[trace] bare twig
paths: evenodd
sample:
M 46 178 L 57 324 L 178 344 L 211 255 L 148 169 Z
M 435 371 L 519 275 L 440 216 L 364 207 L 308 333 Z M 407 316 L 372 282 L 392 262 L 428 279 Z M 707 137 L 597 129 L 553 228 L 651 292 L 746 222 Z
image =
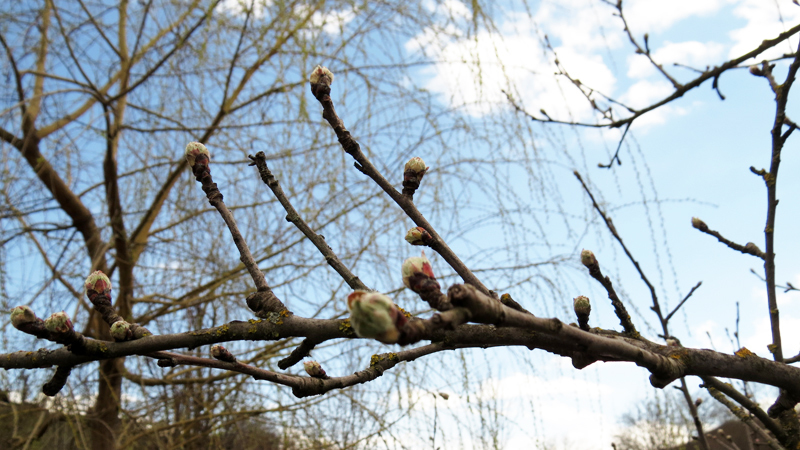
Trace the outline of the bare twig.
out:
M 260 151 L 254 156 L 248 156 L 253 161 L 249 164 L 257 167 L 262 180 L 271 190 L 277 199 L 287 212 L 286 220 L 295 225 L 314 245 L 324 257 L 326 261 L 342 278 L 353 290 L 371 290 L 339 260 L 338 256 L 333 251 L 322 236 L 315 233 L 301 217 L 286 196 L 280 185 L 279 181 L 273 176 L 266 163 L 266 155 Z
M 715 389 L 723 393 L 741 405 L 761 422 L 779 441 L 784 442 L 786 439 L 786 433 L 776 421 L 769 417 L 767 413 L 756 403 L 738 391 L 729 384 L 724 383 L 713 377 L 702 377 L 705 387 Z
M 761 259 L 765 259 L 765 253 L 759 249 L 755 243 L 749 242 L 743 246 L 728 239 L 723 236 L 718 232 L 709 228 L 703 221 L 697 218 L 692 218 L 692 226 L 702 232 L 713 236 L 730 248 L 745 254 L 749 254 L 757 257 Z

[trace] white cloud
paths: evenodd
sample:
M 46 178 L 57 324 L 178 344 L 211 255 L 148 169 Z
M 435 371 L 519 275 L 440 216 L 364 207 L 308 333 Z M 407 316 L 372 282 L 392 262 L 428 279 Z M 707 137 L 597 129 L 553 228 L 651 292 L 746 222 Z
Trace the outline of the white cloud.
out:
M 243 15 L 252 7 L 252 11 L 253 17 L 258 19 L 263 17 L 265 9 L 272 5 L 272 0 L 258 0 L 254 2 L 247 0 L 221 0 L 217 7 L 217 11 L 234 15 Z
M 642 0 L 631 0 L 624 3 L 623 10 L 629 26 L 635 36 L 639 37 L 645 33 L 660 32 L 668 29 L 673 25 L 684 19 L 695 16 L 708 16 L 719 11 L 729 0 L 680 0 L 664 1 Z
M 766 38 L 771 39 L 787 29 L 800 23 L 800 8 L 793 4 L 788 0 L 773 1 L 755 0 L 743 0 L 734 10 L 734 14 L 746 20 L 746 25 L 729 33 L 734 43 L 729 52 L 729 58 L 735 58 L 757 47 Z M 777 57 L 785 53 L 793 53 L 797 48 L 797 35 L 773 49 L 758 56 L 758 60 Z M 782 15 L 784 23 L 779 20 Z
M 524 14 L 515 14 L 501 25 L 502 37 L 483 32 L 474 39 L 454 39 L 428 31 L 417 36 L 406 44 L 407 50 L 424 52 L 439 62 L 425 72 L 432 77 L 426 84 L 427 89 L 442 94 L 450 104 L 465 106 L 467 112 L 477 116 L 489 113 L 495 105 L 507 106 L 503 90 L 509 91 L 531 111 L 546 110 L 551 117 L 566 120 L 586 119 L 590 115 L 591 107 L 580 92 L 565 78 L 556 79 L 553 74 L 557 69 L 554 54 L 543 51 L 542 32 L 554 32 L 552 41 L 562 42 L 554 48 L 559 59 L 572 77 L 580 79 L 594 89 L 607 93 L 613 91 L 616 79 L 599 54 L 587 50 L 594 50 L 581 43 L 596 40 L 596 26 L 572 30 L 560 26 L 558 21 L 549 21 L 554 12 L 547 11 L 541 15 L 548 20 L 547 27 L 541 30 L 537 27 L 537 19 Z
M 356 12 L 353 10 L 344 10 L 342 11 L 318 11 L 313 14 L 311 18 L 312 25 L 316 28 L 320 28 L 326 33 L 332 35 L 341 33 L 345 26 L 351 22 L 356 16 Z

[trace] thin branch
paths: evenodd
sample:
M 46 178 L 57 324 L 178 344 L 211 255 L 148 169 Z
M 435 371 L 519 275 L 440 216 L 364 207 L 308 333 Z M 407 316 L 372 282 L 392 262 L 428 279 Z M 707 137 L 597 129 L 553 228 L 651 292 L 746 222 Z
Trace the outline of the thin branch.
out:
M 784 442 L 787 437 L 786 433 L 776 421 L 769 417 L 767 413 L 755 402 L 741 393 L 729 384 L 724 383 L 713 377 L 702 377 L 705 387 L 715 389 L 723 393 L 744 407 L 764 425 L 779 441 Z
M 728 239 L 721 235 L 718 231 L 712 230 L 701 220 L 697 218 L 692 218 L 692 226 L 702 232 L 717 238 L 717 240 L 732 249 L 740 252 L 744 254 L 749 254 L 757 257 L 763 260 L 766 256 L 764 252 L 760 250 L 756 244 L 752 242 L 749 242 L 743 246 Z
M 325 241 L 324 237 L 315 233 L 301 217 L 286 196 L 280 185 L 279 181 L 273 176 L 266 163 L 266 154 L 260 151 L 254 156 L 247 155 L 252 161 L 250 166 L 256 166 L 263 182 L 268 186 L 287 213 L 286 220 L 295 225 L 314 245 L 324 257 L 326 261 L 342 278 L 353 290 L 371 290 L 354 274 L 345 266 L 331 248 Z
M 672 317 L 683 305 L 702 284 L 702 280 L 696 284 L 674 309 L 666 316 L 665 321 L 669 321 Z
M 754 423 L 751 416 L 735 405 L 729 400 L 719 391 L 712 387 L 706 387 L 710 395 L 729 409 L 733 415 L 746 424 L 766 442 L 774 450 L 787 450 L 779 443 L 763 429 Z

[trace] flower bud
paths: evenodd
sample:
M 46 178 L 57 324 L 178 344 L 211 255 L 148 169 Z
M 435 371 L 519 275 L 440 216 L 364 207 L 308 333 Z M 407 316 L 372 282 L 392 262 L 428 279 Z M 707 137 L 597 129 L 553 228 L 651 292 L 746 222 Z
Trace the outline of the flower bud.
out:
M 435 279 L 430 262 L 425 256 L 424 250 L 421 257 L 411 257 L 406 259 L 402 265 L 402 278 L 404 285 L 416 293 L 421 292 L 424 288 L 428 287 L 427 284 L 431 281 L 435 282 L 438 290 L 438 284 Z
M 693 217 L 691 220 L 692 226 L 697 229 L 704 232 L 708 231 L 708 227 L 703 221 L 696 217 Z
M 303 364 L 305 370 L 308 375 L 315 378 L 328 378 L 327 374 L 321 366 L 317 361 L 304 361 Z
M 407 319 L 389 297 L 380 293 L 361 291 L 355 291 L 349 295 L 347 301 L 350 314 L 350 323 L 358 337 L 371 338 L 389 344 L 397 342 L 400 336 L 400 328 L 406 323 Z
M 216 344 L 211 346 L 210 351 L 211 356 L 216 359 L 221 361 L 228 362 L 236 362 L 236 358 L 234 357 L 232 353 L 223 346 L 218 344 Z
M 748 242 L 744 247 L 744 249 L 751 252 L 751 253 L 760 254 L 762 253 L 758 246 L 756 244 L 752 242 Z
M 444 400 L 448 400 L 449 398 L 449 394 L 443 392 L 439 392 L 439 396 L 443 398 Z
M 405 172 L 410 171 L 417 173 L 420 179 L 424 173 L 429 169 L 426 165 L 423 159 L 419 157 L 412 157 L 405 165 L 404 170 Z
M 12 309 L 11 314 L 11 321 L 13 326 L 18 329 L 23 326 L 27 324 L 36 322 L 39 320 L 35 314 L 32 309 L 27 306 L 21 305 L 23 306 L 18 306 Z
M 45 328 L 52 333 L 64 334 L 73 331 L 73 325 L 70 319 L 66 313 L 62 311 L 63 312 L 52 313 L 44 322 Z
M 698 397 L 695 401 L 695 406 L 698 407 L 703 403 L 703 399 Z
M 583 265 L 587 267 L 587 268 L 598 264 L 594 254 L 590 250 L 586 250 L 584 249 L 581 253 L 581 261 Z
M 584 315 L 588 316 L 591 311 L 591 306 L 589 298 L 583 296 L 579 296 L 574 299 L 574 309 L 575 313 L 579 316 Z
M 107 276 L 101 271 L 97 270 L 87 277 L 85 283 L 85 287 L 87 294 L 91 292 L 99 293 L 103 293 L 107 296 L 110 295 L 112 288 L 111 282 Z
M 318 64 L 314 69 L 310 75 L 309 80 L 311 84 L 315 84 L 322 83 L 327 85 L 331 85 L 333 83 L 334 75 L 329 69 Z
M 131 324 L 123 320 L 118 320 L 111 325 L 110 330 L 112 337 L 117 341 L 123 341 L 130 340 L 133 334 L 131 328 Z
M 432 238 L 430 234 L 422 227 L 416 227 L 409 229 L 404 239 L 412 245 L 420 246 L 429 244 Z
M 403 194 L 413 197 L 413 195 L 419 187 L 423 177 L 429 168 L 427 167 L 422 159 L 418 157 L 413 157 L 405 164 L 403 176 Z
M 190 167 L 194 166 L 199 156 L 202 159 L 201 155 L 204 156 L 206 161 L 210 159 L 210 153 L 205 145 L 199 142 L 191 142 L 186 146 L 185 153 L 185 158 Z

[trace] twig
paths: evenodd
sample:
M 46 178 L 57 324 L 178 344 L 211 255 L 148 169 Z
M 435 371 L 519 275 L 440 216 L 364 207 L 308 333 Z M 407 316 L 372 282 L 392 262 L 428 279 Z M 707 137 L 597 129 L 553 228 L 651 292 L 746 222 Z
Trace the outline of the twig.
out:
M 701 446 L 705 450 L 709 450 L 710 448 L 706 438 L 702 423 L 699 417 L 697 407 L 690 394 L 684 377 L 680 377 L 681 387 L 674 387 L 683 393 L 684 398 L 690 411 L 695 427 L 698 433 L 698 440 Z
M 611 168 L 615 159 L 619 165 L 621 165 L 621 161 L 619 157 L 619 153 L 622 145 L 627 134 L 633 122 L 632 122 L 627 123 L 625 127 L 624 131 L 620 139 L 614 155 L 612 157 L 608 164 L 604 164 L 598 163 L 598 167 L 603 168 Z
M 273 176 L 266 163 L 266 154 L 260 150 L 255 156 L 247 155 L 252 161 L 249 165 L 257 167 L 262 180 L 271 190 L 277 199 L 287 212 L 286 220 L 295 225 L 314 245 L 324 257 L 326 261 L 342 278 L 353 290 L 371 290 L 341 262 L 339 258 L 327 244 L 322 236 L 315 233 L 301 217 L 286 196 L 280 185 L 279 181 Z
M 437 252 L 459 275 L 463 280 L 481 290 L 484 294 L 492 296 L 491 292 L 471 271 L 449 247 L 416 207 L 411 199 L 396 190 L 388 180 L 386 180 L 363 153 L 358 143 L 346 128 L 342 120 L 336 113 L 331 96 L 331 81 L 312 83 L 311 88 L 312 93 L 319 102 L 323 109 L 323 117 L 330 125 L 334 131 L 344 151 L 353 157 L 356 169 L 371 178 L 383 191 L 387 193 L 415 224 L 425 229 L 432 236 L 433 240 L 428 246 Z
M 767 413 L 756 403 L 738 391 L 730 384 L 724 383 L 713 377 L 702 377 L 705 387 L 715 389 L 723 393 L 741 405 L 757 418 L 779 441 L 784 442 L 787 436 L 785 432 L 776 421 L 769 417 Z
M 712 230 L 701 220 L 695 217 L 696 218 L 692 218 L 692 226 L 702 232 L 717 238 L 717 240 L 732 249 L 740 252 L 744 254 L 749 254 L 757 257 L 761 259 L 765 259 L 765 253 L 759 249 L 755 243 L 749 242 L 743 246 L 728 239 L 721 235 L 718 231 Z
M 692 295 L 702 284 L 702 281 L 699 281 L 689 292 L 673 310 L 666 316 L 665 321 L 669 321 L 671 318 L 680 308 Z
M 752 417 L 740 408 L 735 405 L 729 400 L 719 391 L 712 387 L 708 386 L 707 389 L 710 395 L 725 406 L 740 420 L 749 426 L 753 431 L 761 436 L 773 450 L 787 450 L 764 430 L 753 422 Z

